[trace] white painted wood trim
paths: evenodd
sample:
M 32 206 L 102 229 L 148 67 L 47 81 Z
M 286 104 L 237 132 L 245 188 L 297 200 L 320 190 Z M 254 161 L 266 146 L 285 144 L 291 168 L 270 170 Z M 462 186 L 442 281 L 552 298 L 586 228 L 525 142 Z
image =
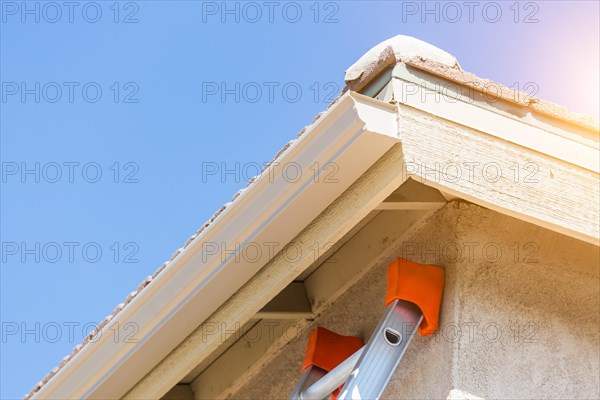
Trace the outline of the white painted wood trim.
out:
M 415 180 L 461 198 L 494 210 L 597 245 L 600 232 L 600 189 L 598 183 L 599 175 L 589 170 L 498 138 L 494 136 L 439 117 L 407 105 L 399 105 L 400 134 L 406 162 L 406 173 Z

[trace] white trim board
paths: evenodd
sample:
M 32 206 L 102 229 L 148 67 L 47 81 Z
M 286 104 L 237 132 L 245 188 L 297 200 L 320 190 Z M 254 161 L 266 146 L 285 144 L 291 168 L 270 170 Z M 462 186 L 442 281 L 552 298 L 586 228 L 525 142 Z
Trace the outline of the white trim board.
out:
M 401 138 L 408 176 L 420 182 L 440 190 L 507 215 L 518 218 L 590 243 L 598 245 L 600 217 L 598 174 L 547 155 L 531 151 L 515 144 L 447 120 L 409 106 L 399 105 Z

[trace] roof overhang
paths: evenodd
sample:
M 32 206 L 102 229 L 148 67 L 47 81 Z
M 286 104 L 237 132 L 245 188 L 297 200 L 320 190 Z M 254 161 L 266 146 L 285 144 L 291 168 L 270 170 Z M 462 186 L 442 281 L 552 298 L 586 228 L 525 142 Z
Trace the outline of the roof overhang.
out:
M 396 205 L 386 205 L 384 200 L 401 184 L 409 178 L 440 190 L 447 195 L 459 197 L 500 212 L 593 244 L 598 245 L 599 209 L 598 167 L 591 154 L 598 149 L 598 131 L 550 118 L 502 100 L 486 101 L 480 93 L 470 91 L 453 93 L 445 89 L 444 96 L 451 96 L 443 101 L 435 92 L 439 77 L 399 63 L 386 79 L 376 78 L 371 83 L 377 87 L 365 87 L 365 91 L 381 101 L 380 107 L 394 103 L 397 116 L 398 142 L 362 176 L 301 232 L 296 240 L 308 243 L 340 240 L 373 209 L 395 209 Z M 136 399 L 164 394 L 222 344 L 218 337 L 228 330 L 246 323 L 271 299 L 306 270 L 315 264 L 315 259 L 301 260 L 294 265 L 275 257 L 213 315 L 203 323 L 174 351 L 128 393 L 126 399 Z M 308 292 L 314 291 L 312 310 L 318 312 L 353 280 L 349 275 L 357 271 L 342 271 L 338 263 L 323 270 L 324 263 L 310 278 L 310 285 L 305 284 Z M 207 374 L 213 377 L 226 374 L 224 357 L 219 369 Z M 315 281 L 321 277 L 326 280 L 341 280 L 340 287 Z M 458 178 L 452 173 L 457 166 L 463 168 L 463 175 Z M 211 391 L 207 390 L 197 398 L 210 398 Z M 215 332 L 209 325 L 224 322 Z M 498 177 L 493 175 L 495 167 L 505 175 Z M 420 216 L 416 215 L 414 220 L 403 229 L 418 221 Z M 206 338 L 207 332 L 218 338 Z M 355 252 L 348 257 L 358 257 Z
M 355 93 L 346 93 L 273 162 L 221 215 L 186 248 L 126 307 L 113 319 L 95 342 L 87 345 L 36 394 L 35 398 L 120 398 L 221 305 L 228 299 L 278 252 L 398 141 L 395 106 Z M 137 328 L 135 344 L 114 340 L 115 328 L 122 338 L 131 332 L 131 323 Z M 253 247 L 251 256 L 239 255 L 248 246 Z
M 347 91 L 295 141 L 230 205 L 104 328 L 97 342 L 84 346 L 34 397 L 39 398 L 155 398 L 164 394 L 220 345 L 214 335 L 207 338 L 208 324 L 219 324 L 212 333 L 247 323 L 270 300 L 316 261 L 310 246 L 314 243 L 336 242 L 372 210 L 377 209 L 392 192 L 409 177 L 444 192 L 494 210 L 597 245 L 599 240 L 598 131 L 530 111 L 521 105 L 498 99 L 491 101 L 480 92 L 467 89 L 467 84 L 447 85 L 448 79 L 400 62 L 365 86 L 363 92 L 375 98 Z M 114 330 L 117 325 L 122 336 L 127 323 L 138 324 L 137 343 L 114 342 Z M 275 253 L 291 242 L 300 241 L 301 259 L 295 263 Z M 250 245 L 263 249 L 261 256 L 239 257 L 240 251 Z M 462 168 L 460 178 L 455 173 Z

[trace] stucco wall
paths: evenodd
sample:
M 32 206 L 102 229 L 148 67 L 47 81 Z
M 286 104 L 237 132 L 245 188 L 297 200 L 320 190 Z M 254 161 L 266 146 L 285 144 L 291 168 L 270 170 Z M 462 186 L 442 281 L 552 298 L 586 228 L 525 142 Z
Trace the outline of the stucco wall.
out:
M 437 212 L 408 239 L 395 245 L 387 261 L 375 267 L 316 319 L 314 323 L 340 333 L 368 338 L 384 311 L 383 301 L 386 284 L 386 268 L 389 261 L 401 256 L 422 263 L 434 263 L 445 267 L 447 281 L 443 300 L 440 332 L 428 338 L 416 337 L 384 393 L 384 398 L 405 399 L 485 398 L 537 399 L 544 398 L 567 399 L 600 398 L 600 300 L 599 251 L 596 247 L 468 203 L 452 202 Z M 258 376 L 253 376 L 233 398 L 286 399 L 301 374 L 299 369 L 306 345 L 308 330 L 300 334 L 271 359 Z

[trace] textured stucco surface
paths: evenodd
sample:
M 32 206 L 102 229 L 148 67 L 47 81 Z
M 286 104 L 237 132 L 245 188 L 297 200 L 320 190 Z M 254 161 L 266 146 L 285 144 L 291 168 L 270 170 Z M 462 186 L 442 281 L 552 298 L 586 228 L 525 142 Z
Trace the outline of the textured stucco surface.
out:
M 392 399 L 459 399 L 463 398 L 516 399 L 591 399 L 600 397 L 600 284 L 598 247 L 585 243 L 468 203 L 453 202 L 438 211 L 409 238 L 395 245 L 387 260 L 374 268 L 316 319 L 311 328 L 317 324 L 340 333 L 368 338 L 383 313 L 387 263 L 399 256 L 418 262 L 438 264 L 446 268 L 446 282 L 439 333 L 426 338 L 416 336 L 382 397 Z M 253 376 L 232 398 L 286 399 L 301 374 L 299 369 L 304 353 L 309 329 L 300 333 L 277 353 L 268 358 L 268 363 L 257 376 Z

